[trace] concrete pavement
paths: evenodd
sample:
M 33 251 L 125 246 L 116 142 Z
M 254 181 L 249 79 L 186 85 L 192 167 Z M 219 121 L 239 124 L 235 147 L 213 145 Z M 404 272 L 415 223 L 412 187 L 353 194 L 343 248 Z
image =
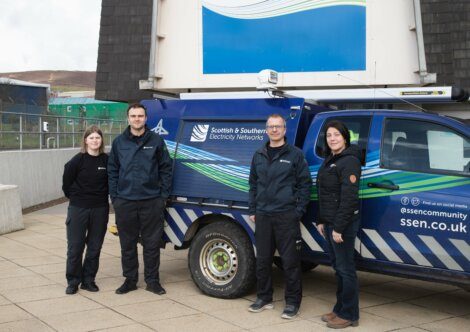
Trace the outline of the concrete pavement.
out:
M 283 284 L 282 273 L 274 267 L 275 279 L 275 309 L 255 314 L 248 312 L 247 308 L 255 298 L 254 292 L 240 299 L 230 300 L 217 299 L 203 295 L 192 281 L 187 266 L 187 251 L 176 251 L 169 247 L 162 251 L 161 280 L 167 291 L 167 295 L 159 296 L 144 290 L 145 285 L 141 274 L 138 290 L 125 295 L 117 295 L 113 292 L 122 282 L 120 260 L 119 238 L 107 233 L 101 256 L 100 267 L 96 282 L 102 291 L 95 293 L 79 290 L 78 295 L 65 295 L 65 268 L 66 246 L 65 227 L 66 203 L 49 208 L 24 215 L 25 230 L 0 236 L 0 331 L 222 331 L 319 331 L 328 330 L 320 319 L 321 315 L 332 310 L 335 294 L 334 275 L 329 267 L 319 267 L 304 275 L 304 295 L 300 316 L 290 322 L 280 318 L 283 307 Z M 347 328 L 353 331 L 470 331 L 470 293 L 453 286 L 359 272 L 361 290 L 361 319 L 359 328 Z M 114 215 L 110 215 L 110 223 L 114 223 Z

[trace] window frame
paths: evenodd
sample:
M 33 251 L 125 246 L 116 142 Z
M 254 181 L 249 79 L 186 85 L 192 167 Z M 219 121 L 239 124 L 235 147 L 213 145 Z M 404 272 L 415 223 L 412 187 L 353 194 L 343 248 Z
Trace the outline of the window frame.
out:
M 318 146 L 322 139 L 322 133 L 324 133 L 325 126 L 332 120 L 336 120 L 340 121 L 344 123 L 342 119 L 347 118 L 369 118 L 369 123 L 367 129 L 367 136 L 366 143 L 364 149 L 360 148 L 361 152 L 361 159 L 360 161 L 362 166 L 365 166 L 366 162 L 367 154 L 369 143 L 370 136 L 373 120 L 373 114 L 366 114 L 362 115 L 345 115 L 333 116 L 325 118 L 321 126 L 316 139 L 314 147 L 314 152 L 317 157 L 323 159 L 326 157 L 323 155 L 318 153 Z M 363 155 L 363 151 L 365 152 Z
M 441 122 L 430 119 L 425 119 L 413 117 L 387 116 L 384 116 L 382 123 L 382 126 L 380 144 L 380 150 L 379 167 L 386 169 L 404 171 L 416 173 L 433 174 L 440 175 L 453 176 L 466 177 L 470 177 L 470 173 L 465 173 L 464 171 L 442 170 L 429 168 L 429 170 L 425 172 L 420 170 L 415 170 L 404 168 L 395 167 L 393 168 L 389 167 L 385 167 L 383 163 L 384 158 L 383 158 L 385 135 L 388 120 L 401 120 L 412 121 L 420 123 L 428 123 L 437 125 L 446 128 L 455 133 L 458 133 L 461 137 L 469 139 L 466 134 L 455 128 Z M 427 148 L 428 154 L 430 150 Z

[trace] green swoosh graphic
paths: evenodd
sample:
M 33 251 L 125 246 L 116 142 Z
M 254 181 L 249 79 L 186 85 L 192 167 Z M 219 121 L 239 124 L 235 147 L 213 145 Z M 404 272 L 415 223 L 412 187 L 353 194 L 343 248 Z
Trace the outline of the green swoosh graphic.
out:
M 193 163 L 183 162 L 182 164 L 187 166 L 204 175 L 218 182 L 237 190 L 244 192 L 249 192 L 249 185 L 247 180 L 236 177 L 232 175 L 221 172 L 206 164 Z
M 428 174 L 419 174 L 408 172 L 401 172 L 390 175 L 373 177 L 367 179 L 361 183 L 361 187 L 359 193 L 360 198 L 365 199 L 414 193 L 419 192 L 456 187 L 470 184 L 470 179 L 453 176 L 443 176 Z M 222 172 L 216 169 L 212 165 L 187 162 L 183 162 L 182 164 L 215 181 L 234 189 L 244 192 L 249 192 L 249 185 L 247 179 L 237 177 L 233 175 Z M 367 188 L 367 182 L 381 182 L 385 180 L 391 181 L 400 186 L 400 190 L 392 191 L 376 188 Z M 312 185 L 310 199 L 316 201 L 318 197 L 316 188 Z

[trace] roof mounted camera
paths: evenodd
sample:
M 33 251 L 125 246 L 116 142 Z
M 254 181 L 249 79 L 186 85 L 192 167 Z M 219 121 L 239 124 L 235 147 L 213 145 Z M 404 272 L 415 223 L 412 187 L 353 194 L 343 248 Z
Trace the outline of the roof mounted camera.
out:
M 265 70 L 261 70 L 258 74 L 258 78 L 259 84 L 257 87 L 257 90 L 264 91 L 273 91 L 278 90 L 276 86 L 278 82 L 278 72 L 275 71 L 270 69 L 263 69 Z

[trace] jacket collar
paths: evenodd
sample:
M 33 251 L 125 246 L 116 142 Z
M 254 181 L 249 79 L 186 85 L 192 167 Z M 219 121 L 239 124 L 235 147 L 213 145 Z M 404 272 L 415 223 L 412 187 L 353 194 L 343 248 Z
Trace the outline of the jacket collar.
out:
M 259 150 L 258 148 L 257 153 L 259 153 L 263 155 L 267 158 L 269 159 L 269 157 L 267 152 L 267 148 L 270 142 L 268 140 Z M 272 159 L 274 160 L 276 159 L 285 153 L 289 148 L 289 142 L 288 144 L 286 137 L 285 139 L 285 143 L 279 153 Z
M 140 137 L 145 140 L 148 138 L 150 131 L 146 124 L 145 126 L 145 130 L 142 136 L 134 136 L 130 130 L 130 124 L 124 131 L 123 133 L 127 138 L 131 140 L 135 138 L 136 137 Z
M 330 154 L 329 156 L 325 158 L 325 164 L 335 161 L 343 157 L 348 155 L 352 156 L 356 158 L 360 161 L 361 159 L 361 152 L 359 148 L 355 145 L 350 145 L 350 146 L 337 155 Z

